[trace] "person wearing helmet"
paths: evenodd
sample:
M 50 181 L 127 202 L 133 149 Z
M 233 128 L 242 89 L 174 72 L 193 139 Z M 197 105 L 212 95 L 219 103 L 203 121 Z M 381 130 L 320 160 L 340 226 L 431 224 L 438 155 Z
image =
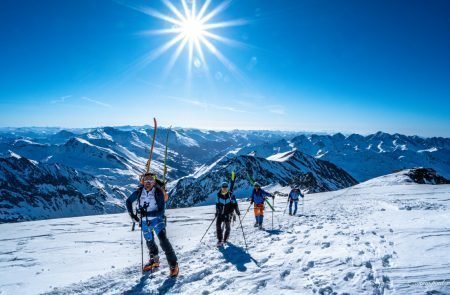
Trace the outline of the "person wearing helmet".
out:
M 296 215 L 298 206 L 298 202 L 300 197 L 303 198 L 304 196 L 298 187 L 294 187 L 289 194 L 288 198 L 289 204 L 289 215 L 293 215 Z M 293 214 L 292 213 L 292 206 L 294 203 L 294 210 Z
M 219 247 L 223 246 L 227 241 L 229 237 L 231 228 L 231 221 L 235 211 L 238 216 L 240 215 L 239 207 L 233 192 L 228 190 L 228 182 L 222 182 L 220 191 L 217 193 L 216 210 L 216 231 L 218 240 L 217 245 Z M 225 233 L 223 234 L 222 224 L 226 225 L 225 226 Z
M 257 182 L 254 183 L 254 188 L 252 192 L 250 204 L 254 204 L 254 213 L 256 221 L 254 226 L 260 228 L 258 229 L 262 229 L 262 225 L 264 216 L 264 203 L 267 197 L 272 197 L 274 200 L 274 196 L 262 189 L 261 190 L 261 185 Z

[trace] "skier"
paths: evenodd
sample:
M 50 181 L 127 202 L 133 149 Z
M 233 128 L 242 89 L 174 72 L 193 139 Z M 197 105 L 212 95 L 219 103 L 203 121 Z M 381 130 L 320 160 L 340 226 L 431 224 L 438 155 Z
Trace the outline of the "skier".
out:
M 267 192 L 261 189 L 261 185 L 257 182 L 255 182 L 254 185 L 254 189 L 252 193 L 251 198 L 250 204 L 251 206 L 254 202 L 254 212 L 256 221 L 254 226 L 260 228 L 258 229 L 262 229 L 262 226 L 264 214 L 264 203 L 267 197 L 272 197 L 274 200 L 274 196 Z
M 167 237 L 166 226 L 164 220 L 165 199 L 167 193 L 156 180 L 156 175 L 149 173 L 145 173 L 142 178 L 143 186 L 140 186 L 126 201 L 126 205 L 128 212 L 133 220 L 140 223 L 142 230 L 149 252 L 150 258 L 148 263 L 144 266 L 143 271 L 152 271 L 158 269 L 159 264 L 158 248 L 154 239 L 154 233 L 158 236 L 159 242 L 161 247 L 165 253 L 170 269 L 170 277 L 175 277 L 179 274 L 179 269 L 176 255 L 170 242 Z M 137 213 L 133 213 L 132 203 L 137 201 Z M 136 215 L 140 213 L 140 218 Z
M 240 216 L 239 208 L 235 197 L 232 191 L 228 191 L 228 182 L 223 182 L 221 186 L 221 190 L 217 193 L 216 210 L 216 230 L 218 242 L 217 241 L 217 246 L 220 247 L 227 243 L 228 238 L 230 234 L 231 225 L 232 218 L 235 217 L 233 213 L 236 212 L 237 215 Z M 225 232 L 223 236 L 222 223 L 224 223 L 225 227 Z
M 289 206 L 289 215 L 293 215 L 296 215 L 298 207 L 298 205 L 299 197 L 304 198 L 304 195 L 303 195 L 298 187 L 294 187 L 289 194 L 288 198 Z M 292 206 L 294 202 L 294 210 L 293 214 L 292 213 Z

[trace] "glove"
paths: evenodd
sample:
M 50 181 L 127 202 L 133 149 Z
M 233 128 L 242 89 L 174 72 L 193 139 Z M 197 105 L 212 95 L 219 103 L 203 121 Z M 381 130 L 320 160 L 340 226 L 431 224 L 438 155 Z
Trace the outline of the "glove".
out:
M 239 210 L 237 210 L 236 213 L 239 217 L 241 214 Z
M 251 200 L 250 205 L 253 205 L 253 201 L 252 202 Z
M 276 197 L 273 195 L 271 195 L 271 198 L 274 199 Z
M 134 221 L 139 222 L 140 222 L 140 221 L 139 217 L 135 214 L 130 214 L 130 216 Z

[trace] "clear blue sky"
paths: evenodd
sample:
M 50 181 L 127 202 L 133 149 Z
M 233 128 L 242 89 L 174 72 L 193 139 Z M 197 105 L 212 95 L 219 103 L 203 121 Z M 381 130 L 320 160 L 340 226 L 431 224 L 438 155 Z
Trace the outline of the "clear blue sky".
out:
M 0 8 L 0 126 L 43 126 L 86 127 L 110 125 L 149 125 L 155 115 L 162 125 L 216 129 L 266 129 L 355 132 L 367 134 L 378 130 L 428 136 L 450 136 L 450 1 L 333 0 L 289 1 L 257 0 L 235 1 L 209 21 L 246 20 L 244 25 L 215 29 L 216 34 L 244 43 L 240 46 L 230 46 L 214 40 L 210 41 L 236 66 L 241 75 L 225 66 L 205 48 L 205 58 L 210 74 L 205 73 L 203 63 L 194 64 L 190 79 L 187 71 L 188 53 L 184 50 L 168 75 L 163 74 L 176 47 L 146 65 L 138 62 L 170 39 L 170 35 L 147 35 L 144 31 L 170 28 L 169 23 L 129 7 L 145 6 L 166 14 L 172 13 L 160 0 L 127 1 L 125 6 L 118 1 L 98 0 L 35 1 L 1 0 Z M 212 0 L 208 12 L 223 2 Z M 171 2 L 182 11 L 180 0 Z M 204 2 L 197 0 L 197 7 Z

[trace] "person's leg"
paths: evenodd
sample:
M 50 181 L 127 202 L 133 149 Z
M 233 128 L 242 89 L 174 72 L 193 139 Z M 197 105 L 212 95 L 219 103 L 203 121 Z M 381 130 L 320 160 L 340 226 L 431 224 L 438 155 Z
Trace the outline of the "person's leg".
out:
M 293 202 L 291 199 L 289 202 L 289 215 L 293 214 L 292 213 L 292 206 Z
M 256 222 L 255 225 L 255 227 L 258 223 L 259 225 L 259 208 L 257 204 L 254 204 L 254 208 L 255 222 Z
M 154 240 L 154 235 L 152 229 L 152 227 L 148 225 L 146 221 L 144 220 L 142 223 L 142 229 L 144 237 L 149 253 L 150 258 L 151 258 L 158 255 L 158 248 Z
M 259 222 L 260 226 L 261 226 L 263 222 L 264 214 L 264 205 L 261 205 L 260 210 L 260 224 Z
M 150 259 L 155 258 L 153 257 L 158 256 L 159 251 L 154 239 L 154 238 L 150 240 L 146 240 L 146 244 L 148 248 L 149 252 Z
M 217 216 L 216 223 L 216 233 L 218 241 L 219 242 L 223 241 L 222 240 L 223 235 L 222 228 L 222 218 L 219 214 L 219 216 Z
M 294 206 L 294 216 L 297 212 L 298 206 L 298 200 L 297 200 L 293 203 L 295 203 Z
M 224 240 L 222 241 L 227 242 L 228 239 L 230 234 L 231 228 L 231 218 L 226 218 L 225 221 L 225 231 Z
M 168 263 L 170 267 L 173 267 L 177 265 L 177 258 L 172 246 L 170 242 L 167 237 L 166 230 L 167 229 L 163 229 L 157 235 L 162 249 L 165 253 Z

